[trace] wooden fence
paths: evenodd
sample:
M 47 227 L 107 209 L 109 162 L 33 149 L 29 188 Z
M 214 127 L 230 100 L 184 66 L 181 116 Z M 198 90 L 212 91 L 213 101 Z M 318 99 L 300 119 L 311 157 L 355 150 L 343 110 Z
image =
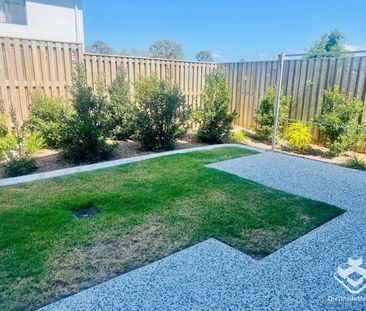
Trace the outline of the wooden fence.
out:
M 204 77 L 207 73 L 216 68 L 217 64 L 211 63 L 167 60 L 88 54 L 84 53 L 82 46 L 73 44 L 64 43 L 26 40 L 6 38 L 0 38 L 0 95 L 4 102 L 6 112 L 9 113 L 10 104 L 14 106 L 19 120 L 23 121 L 27 119 L 29 111 L 29 105 L 32 93 L 36 90 L 42 90 L 46 95 L 57 96 L 62 95 L 67 97 L 67 86 L 71 85 L 73 67 L 76 61 L 84 62 L 86 68 L 88 83 L 94 87 L 97 81 L 103 81 L 108 85 L 114 80 L 118 66 L 123 67 L 131 84 L 138 78 L 155 74 L 164 79 L 168 79 L 180 86 L 188 104 L 193 106 L 200 103 L 204 82 Z
M 52 96 L 67 95 L 67 86 L 70 85 L 74 62 L 84 62 L 86 68 L 88 83 L 93 87 L 99 79 L 109 85 L 116 75 L 117 67 L 122 66 L 125 70 L 128 79 L 132 85 L 137 78 L 155 74 L 161 78 L 168 79 L 180 87 L 186 99 L 187 104 L 194 106 L 200 104 L 204 83 L 204 76 L 218 66 L 227 71 L 228 82 L 232 93 L 231 108 L 236 110 L 239 114 L 239 118 L 235 121 L 235 125 L 249 128 L 254 126 L 253 117 L 266 90 L 275 84 L 278 67 L 278 61 L 267 61 L 221 64 L 129 57 L 89 54 L 84 53 L 82 46 L 74 44 L 4 38 L 0 38 L 0 95 L 4 102 L 7 113 L 11 104 L 15 107 L 18 117 L 22 121 L 27 119 L 31 95 L 34 90 L 39 89 Z M 292 100 L 289 118 L 301 120 L 310 120 L 320 112 L 323 95 L 325 89 L 338 85 L 348 93 L 361 98 L 364 103 L 363 121 L 366 121 L 366 57 L 351 57 L 347 58 L 286 60 L 284 70 L 283 87 L 285 95 L 292 95 Z
M 320 113 L 321 105 L 325 89 L 333 87 L 337 85 L 349 94 L 360 98 L 364 103 L 363 121 L 366 122 L 366 57 L 361 57 L 338 58 L 326 59 L 300 59 L 286 60 L 284 65 L 283 88 L 283 93 L 292 97 L 289 117 L 293 119 L 308 121 Z M 231 108 L 236 110 L 240 116 L 235 122 L 236 125 L 248 128 L 255 126 L 253 118 L 263 96 L 268 88 L 275 85 L 278 67 L 278 61 L 259 61 L 253 62 L 220 64 L 227 72 L 228 81 L 232 94 L 232 99 Z

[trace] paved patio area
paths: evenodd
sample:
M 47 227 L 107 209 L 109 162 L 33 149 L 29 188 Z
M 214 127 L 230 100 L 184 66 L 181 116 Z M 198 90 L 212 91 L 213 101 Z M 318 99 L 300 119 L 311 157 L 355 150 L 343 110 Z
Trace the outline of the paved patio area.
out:
M 258 154 L 209 165 L 210 168 L 218 169 L 279 189 L 299 195 L 333 204 L 346 210 L 344 214 L 291 243 L 267 257 L 258 261 L 216 240 L 211 239 L 144 267 L 125 274 L 48 306 L 42 310 L 217 310 L 366 310 L 366 290 L 358 294 L 352 294 L 333 278 L 339 264 L 346 263 L 349 257 L 363 257 L 366 261 L 366 173 L 341 167 L 275 153 L 265 152 Z

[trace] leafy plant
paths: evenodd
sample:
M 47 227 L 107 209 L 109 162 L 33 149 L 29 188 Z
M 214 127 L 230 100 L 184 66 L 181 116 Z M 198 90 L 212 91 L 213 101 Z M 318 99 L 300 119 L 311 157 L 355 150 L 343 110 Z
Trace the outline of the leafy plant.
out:
M 330 153 L 333 155 L 337 155 L 344 151 L 354 149 L 363 137 L 363 133 L 359 123 L 363 109 L 363 105 L 362 101 L 354 97 L 352 98 L 348 98 L 343 91 L 342 92 L 338 86 L 333 89 L 329 89 L 325 91 L 321 115 L 315 119 L 321 124 L 320 128 L 322 133 L 326 135 L 330 149 Z
M 5 113 L 3 101 L 0 98 L 0 138 L 6 136 L 8 133 L 8 122 L 7 117 Z
M 231 131 L 229 135 L 228 142 L 233 143 L 246 143 L 247 139 L 246 135 L 245 134 L 242 130 L 237 129 L 232 131 Z
M 29 132 L 25 127 L 20 125 L 17 119 L 14 107 L 11 107 L 11 116 L 13 127 L 13 131 L 0 139 L 0 159 L 8 161 L 5 165 L 5 177 L 12 177 L 30 173 L 36 170 L 37 166 L 35 161 L 32 157 L 32 155 L 40 150 L 44 144 L 44 140 L 39 132 Z
M 109 100 L 106 101 L 104 108 L 104 113 L 103 117 L 107 125 L 107 129 L 115 139 L 123 140 L 130 138 L 136 130 L 136 119 L 137 109 L 131 98 L 130 90 L 130 86 L 125 76 L 125 73 L 122 68 L 118 68 L 116 79 L 112 83 L 108 90 L 109 96 Z
M 294 122 L 296 123 L 291 123 L 288 127 L 285 132 L 285 137 L 289 145 L 294 148 L 300 150 L 304 150 L 308 148 L 312 138 L 309 125 L 305 123 L 301 122 Z
M 196 110 L 193 115 L 195 121 L 199 123 L 199 128 L 197 132 L 197 136 L 199 141 L 211 143 L 220 143 L 228 137 L 232 128 L 232 123 L 238 116 L 236 112 L 229 112 L 229 105 L 231 98 L 230 91 L 226 79 L 225 73 L 221 70 L 215 70 L 205 76 L 205 85 L 203 95 L 203 102 L 202 107 Z
M 5 167 L 4 174 L 7 177 L 15 177 L 24 175 L 29 174 L 37 170 L 38 167 L 36 163 L 35 159 L 26 157 L 28 158 L 12 159 L 7 163 Z
M 62 154 L 64 158 L 72 162 L 78 163 L 83 162 L 95 162 L 101 160 L 105 160 L 111 157 L 114 149 L 113 145 L 107 143 L 107 136 L 108 132 L 103 116 L 104 106 L 106 105 L 107 99 L 101 90 L 95 94 L 87 84 L 85 69 L 79 64 L 75 69 L 71 91 L 73 108 L 75 112 L 62 128 L 62 137 L 59 144 L 62 148 Z
M 9 157 L 10 152 L 15 149 L 16 143 L 16 139 L 15 135 L 9 134 L 8 134 L 3 137 L 0 138 L 0 161 L 7 160 Z
M 62 127 L 67 123 L 73 112 L 72 108 L 68 101 L 64 98 L 60 97 L 55 98 L 49 97 L 39 92 L 33 93 L 30 109 L 30 117 L 26 127 L 31 131 L 39 131 L 45 141 L 45 143 L 48 147 L 55 148 L 59 147 L 62 134 Z
M 24 141 L 23 140 L 24 147 L 27 153 L 32 154 L 34 154 L 44 147 L 45 143 L 45 142 L 41 133 L 39 132 L 31 132 L 33 133 L 29 133 L 25 134 Z
M 256 112 L 254 119 L 257 125 L 256 130 L 256 134 L 259 139 L 267 142 L 271 141 L 272 137 L 274 121 L 274 109 L 275 103 L 276 91 L 275 87 L 270 87 L 262 99 L 259 108 Z M 278 132 L 280 136 L 283 131 L 284 121 L 288 115 L 289 107 L 291 100 L 291 96 L 285 96 L 281 95 L 279 108 L 278 123 Z
M 144 149 L 149 150 L 171 149 L 174 148 L 176 139 L 182 137 L 188 127 L 187 122 L 190 110 L 185 104 L 184 97 L 178 87 L 166 81 L 160 80 L 155 76 L 144 78 L 138 81 L 135 86 L 137 107 L 138 111 L 137 116 L 137 138 L 141 143 Z
M 366 161 L 356 155 L 354 155 L 347 161 L 346 165 L 347 167 L 360 170 L 366 170 Z

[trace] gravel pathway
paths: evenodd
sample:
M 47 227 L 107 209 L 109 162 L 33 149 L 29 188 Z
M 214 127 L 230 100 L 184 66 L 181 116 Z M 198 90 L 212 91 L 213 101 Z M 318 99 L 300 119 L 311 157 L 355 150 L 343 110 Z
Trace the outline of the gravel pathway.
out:
M 349 257 L 363 257 L 366 261 L 366 173 L 341 167 L 275 153 L 265 152 L 258 154 L 209 165 L 209 167 L 222 170 L 260 183 L 272 187 L 339 206 L 348 212 L 316 229 L 263 259 L 258 261 L 216 240 L 211 239 L 156 262 L 118 277 L 46 307 L 42 311 L 59 310 L 233 310 L 366 310 L 366 290 L 359 294 L 350 294 L 334 277 L 338 265 L 346 263 Z

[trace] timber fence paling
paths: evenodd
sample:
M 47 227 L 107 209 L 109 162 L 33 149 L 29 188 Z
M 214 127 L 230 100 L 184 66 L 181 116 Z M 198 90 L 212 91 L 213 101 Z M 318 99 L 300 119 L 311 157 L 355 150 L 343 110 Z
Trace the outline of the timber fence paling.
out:
M 268 88 L 274 86 L 278 69 L 278 61 L 261 61 L 217 64 L 213 63 L 160 59 L 114 55 L 103 55 L 84 53 L 83 46 L 72 43 L 68 43 L 8 38 L 0 38 L 0 95 L 4 102 L 6 112 L 10 113 L 10 105 L 13 105 L 20 122 L 24 121 L 28 118 L 30 98 L 34 90 L 42 90 L 46 95 L 59 96 L 68 96 L 68 87 L 72 81 L 73 67 L 77 61 L 85 64 L 88 84 L 93 87 L 100 81 L 104 82 L 108 87 L 115 78 L 118 68 L 122 66 L 132 87 L 137 79 L 155 74 L 160 78 L 169 80 L 179 86 L 186 100 L 186 104 L 194 108 L 200 105 L 205 82 L 204 78 L 206 74 L 218 67 L 226 70 L 229 86 L 233 97 L 229 108 L 238 112 L 239 116 L 234 125 L 250 128 L 255 126 L 254 116 L 260 102 Z M 284 63 L 283 94 L 293 97 L 288 118 L 310 121 L 320 113 L 324 90 L 338 85 L 349 94 L 360 98 L 364 104 L 362 121 L 366 123 L 366 56 L 355 56 L 346 58 L 288 59 Z M 317 128 L 312 131 L 316 141 L 322 141 Z
M 292 97 L 291 106 L 289 112 L 289 118 L 298 120 L 309 121 L 313 120 L 321 111 L 321 105 L 325 89 L 334 87 L 338 85 L 342 89 L 350 96 L 358 97 L 364 104 L 362 122 L 366 122 L 366 56 L 354 56 L 343 58 L 290 59 L 286 60 L 284 66 L 284 74 L 282 88 L 283 94 Z M 261 99 L 268 88 L 274 86 L 277 74 L 277 66 L 278 60 L 272 61 L 262 61 L 218 64 L 227 72 L 229 86 L 232 93 L 232 102 L 230 106 L 235 108 L 240 115 L 234 124 L 246 128 L 250 128 L 254 126 L 253 120 Z M 318 126 L 314 126 L 313 133 L 316 142 L 324 142 L 319 132 Z M 365 148 L 358 150 L 364 152 Z
M 14 107 L 19 121 L 23 122 L 28 118 L 31 95 L 35 90 L 39 90 L 50 96 L 68 96 L 68 87 L 72 82 L 73 67 L 77 62 L 85 64 L 88 84 L 93 87 L 100 81 L 109 86 L 115 78 L 119 67 L 124 68 L 128 80 L 133 85 L 137 79 L 155 74 L 160 78 L 168 80 L 179 86 L 186 100 L 186 104 L 196 108 L 200 103 L 204 85 L 204 75 L 218 67 L 216 63 L 198 62 L 179 60 L 155 59 L 151 58 L 114 55 L 103 55 L 84 53 L 83 45 L 57 42 L 8 38 L 0 38 L 0 96 L 4 102 L 6 114 L 9 114 L 11 105 Z

